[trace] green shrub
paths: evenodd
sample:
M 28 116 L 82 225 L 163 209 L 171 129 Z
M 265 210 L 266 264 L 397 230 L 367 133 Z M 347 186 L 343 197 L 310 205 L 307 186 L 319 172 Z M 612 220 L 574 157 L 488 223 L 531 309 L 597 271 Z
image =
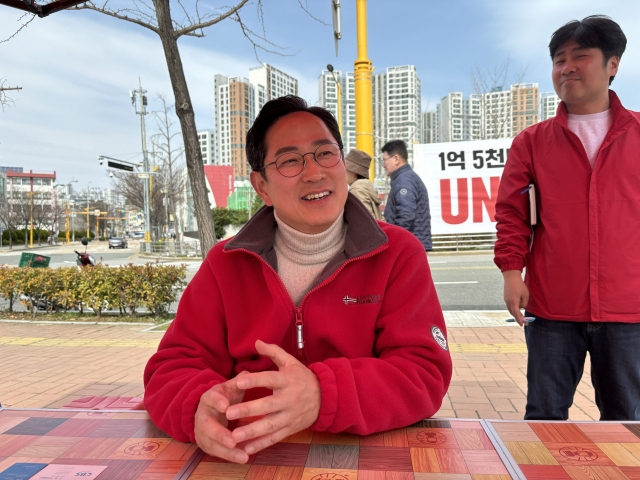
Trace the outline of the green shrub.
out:
M 22 302 L 36 315 L 39 307 L 49 312 L 88 307 L 99 317 L 105 309 L 119 309 L 121 313 L 136 314 L 138 308 L 145 306 L 152 314 L 166 313 L 181 291 L 186 285 L 186 265 L 176 266 L 149 263 L 145 265 L 128 265 L 112 268 L 102 264 L 86 268 L 64 267 L 55 269 L 37 268 L 0 267 L 0 296 L 9 302 L 9 310 L 12 311 L 15 300 L 22 296 Z

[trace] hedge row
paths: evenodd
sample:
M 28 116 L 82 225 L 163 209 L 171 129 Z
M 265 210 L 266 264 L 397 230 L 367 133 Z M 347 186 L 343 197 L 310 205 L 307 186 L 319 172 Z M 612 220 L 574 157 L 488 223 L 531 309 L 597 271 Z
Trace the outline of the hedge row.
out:
M 37 268 L 0 266 L 0 296 L 9 301 L 9 311 L 13 311 L 14 301 L 19 300 L 30 309 L 34 317 L 39 309 L 50 311 L 64 311 L 75 308 L 82 312 L 85 308 L 91 309 L 99 317 L 104 310 L 118 309 L 121 314 L 135 315 L 140 307 L 146 307 L 148 311 L 156 315 L 167 312 L 171 304 L 176 301 L 178 294 L 186 287 L 186 265 L 174 266 L 149 263 L 143 265 L 129 265 L 112 268 L 102 264 L 91 267 Z
M 5 228 L 2 233 L 2 237 L 3 245 L 8 245 L 9 241 L 9 233 L 11 233 L 12 241 L 13 244 L 21 244 L 25 243 L 25 235 L 28 241 L 30 234 L 29 229 L 25 230 L 17 230 L 13 229 L 9 230 Z M 75 238 L 78 242 L 82 237 L 86 236 L 86 230 L 75 230 Z M 50 231 L 46 230 L 40 230 L 40 238 L 45 242 L 50 235 Z M 58 235 L 58 239 L 66 239 L 66 231 L 60 231 Z M 38 230 L 34 229 L 33 237 L 36 242 L 38 238 Z M 91 232 L 91 239 L 95 236 L 94 232 Z

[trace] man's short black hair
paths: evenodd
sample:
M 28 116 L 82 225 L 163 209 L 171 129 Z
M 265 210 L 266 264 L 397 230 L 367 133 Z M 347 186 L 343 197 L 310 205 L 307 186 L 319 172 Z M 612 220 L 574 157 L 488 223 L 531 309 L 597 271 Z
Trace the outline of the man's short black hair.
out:
M 305 100 L 297 96 L 287 95 L 270 101 L 265 104 L 259 113 L 252 127 L 247 131 L 246 146 L 246 151 L 247 159 L 253 171 L 260 171 L 263 167 L 264 160 L 267 153 L 266 136 L 269 130 L 274 123 L 281 118 L 289 114 L 297 112 L 306 112 L 316 116 L 322 120 L 329 130 L 339 146 L 342 150 L 343 145 L 337 121 L 331 112 L 325 108 L 314 106 L 309 107 Z
M 394 140 L 386 143 L 382 148 L 382 152 L 385 152 L 389 156 L 397 155 L 402 158 L 403 162 L 407 162 L 408 158 L 408 154 L 406 145 L 403 140 Z
M 554 32 L 549 45 L 550 54 L 552 61 L 557 49 L 573 39 L 581 48 L 598 48 L 603 52 L 605 66 L 609 59 L 615 56 L 621 58 L 626 48 L 627 39 L 619 25 L 610 18 L 603 15 L 594 15 L 584 18 L 582 21 L 574 20 L 566 24 Z M 609 85 L 613 80 L 615 76 L 610 76 Z

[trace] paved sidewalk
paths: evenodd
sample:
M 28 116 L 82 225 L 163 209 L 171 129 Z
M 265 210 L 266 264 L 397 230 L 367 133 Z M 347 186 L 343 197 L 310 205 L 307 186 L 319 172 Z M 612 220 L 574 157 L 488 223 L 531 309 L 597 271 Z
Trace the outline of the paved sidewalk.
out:
M 154 352 L 163 333 L 159 332 L 142 332 L 148 327 L 137 325 L 76 325 L 9 323 L 1 322 L 0 328 L 0 401 L 4 407 L 56 408 L 82 396 L 99 395 L 143 396 L 142 373 L 147 360 Z M 437 416 L 444 417 L 521 419 L 525 408 L 527 355 L 522 328 L 504 324 L 505 312 L 445 312 L 454 367 L 454 373 L 450 389 Z M 599 414 L 593 399 L 588 363 L 570 412 L 571 420 L 597 420 Z

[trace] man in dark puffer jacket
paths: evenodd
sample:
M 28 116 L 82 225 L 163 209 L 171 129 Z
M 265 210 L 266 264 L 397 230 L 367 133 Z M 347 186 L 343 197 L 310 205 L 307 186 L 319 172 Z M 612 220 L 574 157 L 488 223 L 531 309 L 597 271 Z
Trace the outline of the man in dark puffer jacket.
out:
M 428 193 L 423 182 L 407 162 L 408 155 L 406 145 L 401 139 L 386 143 L 382 148 L 384 165 L 385 170 L 391 181 L 391 186 L 384 212 L 385 219 L 388 223 L 402 227 L 414 234 L 421 242 L 427 251 L 432 251 L 431 228 Z

